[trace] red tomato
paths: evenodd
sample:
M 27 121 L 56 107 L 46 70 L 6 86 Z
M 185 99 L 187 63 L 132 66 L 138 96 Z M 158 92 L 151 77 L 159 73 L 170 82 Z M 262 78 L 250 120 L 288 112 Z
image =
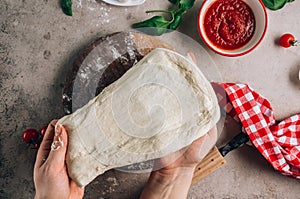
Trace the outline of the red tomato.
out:
M 292 35 L 293 34 L 288 33 L 284 34 L 280 37 L 279 44 L 283 47 L 287 48 L 293 46 L 295 46 L 297 42 L 298 41 L 294 39 L 296 38 Z
M 23 134 L 23 141 L 26 143 L 36 143 L 34 142 L 38 141 L 39 135 L 38 131 L 34 129 L 28 129 L 24 131 Z
M 43 127 L 40 131 L 40 134 L 43 138 L 44 136 L 48 126 L 47 125 Z

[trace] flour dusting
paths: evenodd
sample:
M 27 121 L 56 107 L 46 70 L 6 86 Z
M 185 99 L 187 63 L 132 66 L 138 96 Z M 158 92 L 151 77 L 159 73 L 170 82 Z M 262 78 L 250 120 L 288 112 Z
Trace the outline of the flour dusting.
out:
M 80 9 L 85 12 L 86 12 L 94 18 L 91 21 L 91 23 L 96 25 L 96 27 L 110 23 L 111 15 L 110 17 L 111 10 L 112 8 L 108 5 L 102 2 L 99 2 L 95 0 L 75 0 L 73 4 L 75 8 L 76 9 Z

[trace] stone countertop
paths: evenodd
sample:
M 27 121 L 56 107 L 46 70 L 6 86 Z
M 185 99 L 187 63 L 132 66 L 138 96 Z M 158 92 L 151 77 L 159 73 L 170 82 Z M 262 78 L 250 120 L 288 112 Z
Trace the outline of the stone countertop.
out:
M 100 1 L 90 0 L 73 0 L 73 18 L 62 14 L 58 1 L 38 0 L 0 0 L 0 89 L 0 118 L 0 198 L 33 198 L 35 192 L 33 182 L 33 167 L 36 151 L 24 144 L 22 140 L 22 130 L 29 128 L 34 128 L 38 129 L 47 124 L 54 118 L 59 118 L 64 115 L 61 103 L 61 94 L 66 75 L 69 70 L 68 66 L 79 52 L 92 41 L 101 36 L 118 31 L 129 30 L 132 23 L 149 18 L 144 12 L 149 9 L 160 9 L 169 7 L 168 1 L 154 1 L 148 0 L 141 6 L 128 8 L 111 6 Z M 269 19 L 269 27 L 265 38 L 261 44 L 256 50 L 245 56 L 236 58 L 223 57 L 214 53 L 204 46 L 198 35 L 196 22 L 198 10 L 203 1 L 197 1 L 194 7 L 185 15 L 179 31 L 193 38 L 205 47 L 217 66 L 225 82 L 245 82 L 269 99 L 275 111 L 276 119 L 281 119 L 300 112 L 300 82 L 297 78 L 300 67 L 300 52 L 299 47 L 284 49 L 278 46 L 277 42 L 280 35 L 286 32 L 294 33 L 296 37 L 300 39 L 300 0 L 287 4 L 281 11 L 268 11 Z M 256 149 L 246 146 L 232 152 L 225 158 L 228 163 L 217 171 L 191 187 L 188 198 L 289 198 L 293 199 L 299 197 L 299 181 L 283 176 L 274 170 L 263 158 Z M 99 177 L 86 187 L 85 198 L 137 198 L 149 174 L 130 174 L 112 170 Z M 226 122 L 223 135 L 230 135 L 234 130 L 238 131 L 238 127 L 234 127 L 232 122 Z

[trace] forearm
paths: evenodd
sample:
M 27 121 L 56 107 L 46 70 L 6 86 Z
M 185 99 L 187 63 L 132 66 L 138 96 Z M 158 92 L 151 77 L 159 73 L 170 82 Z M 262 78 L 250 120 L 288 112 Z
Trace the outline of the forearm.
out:
M 140 199 L 166 199 L 170 198 L 175 199 L 180 199 L 187 198 L 187 196 L 189 189 L 191 185 L 194 169 L 195 168 L 179 168 L 178 169 L 163 171 L 165 170 L 160 170 L 152 172 L 146 185 L 141 195 Z

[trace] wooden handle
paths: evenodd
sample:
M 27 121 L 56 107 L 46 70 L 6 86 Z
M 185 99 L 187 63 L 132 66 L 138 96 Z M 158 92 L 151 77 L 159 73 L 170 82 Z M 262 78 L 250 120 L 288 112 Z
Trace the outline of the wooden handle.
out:
M 207 176 L 225 164 L 226 162 L 223 156 L 222 156 L 217 148 L 218 147 L 214 147 L 205 157 L 197 166 L 195 169 L 194 174 L 192 181 L 192 185 L 193 184 L 199 181 L 203 178 Z

